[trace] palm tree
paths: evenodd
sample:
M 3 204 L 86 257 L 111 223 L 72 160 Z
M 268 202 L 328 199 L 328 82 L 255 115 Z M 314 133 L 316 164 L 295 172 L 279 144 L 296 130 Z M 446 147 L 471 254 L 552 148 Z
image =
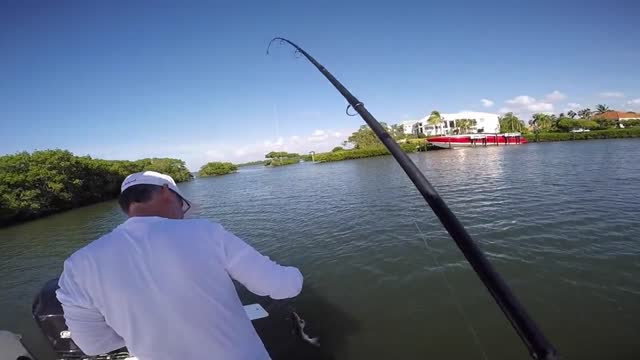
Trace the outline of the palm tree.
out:
M 549 114 L 550 120 L 552 125 L 551 126 L 552 129 L 557 129 L 557 126 L 559 119 L 555 114 L 551 114 L 550 116 Z
M 441 126 L 442 118 L 439 112 L 435 110 L 433 111 L 432 111 L 427 121 L 428 125 L 433 125 L 436 130 L 436 134 L 438 134 L 438 133 L 437 129 Z
M 571 118 L 574 119 L 576 115 L 577 115 L 575 111 L 571 110 L 566 114 Z
M 538 131 L 550 129 L 553 125 L 553 120 L 551 116 L 546 114 L 538 113 L 537 113 L 533 115 L 532 125 L 534 126 L 534 130 Z
M 511 112 L 507 112 L 503 116 L 499 118 L 500 130 L 502 132 L 518 132 L 522 131 L 525 127 L 525 123 L 522 121 L 515 115 Z
M 455 124 L 460 134 L 465 134 L 470 127 L 470 125 L 468 119 L 456 119 L 455 122 Z
M 535 135 L 535 141 L 537 142 L 539 139 L 539 133 L 540 133 L 553 127 L 554 125 L 554 120 L 552 116 L 546 114 L 540 113 L 534 113 L 529 123 Z
M 579 110 L 577 114 L 583 119 L 589 119 L 591 115 L 591 110 L 588 108 L 584 108 L 586 109 Z
M 610 109 L 607 105 L 603 104 L 598 104 L 596 108 L 596 109 L 597 114 L 603 114 L 609 111 L 610 111 Z
M 565 118 L 566 117 L 564 113 L 560 113 L 558 116 L 558 118 Z
M 403 126 L 400 124 L 395 124 L 390 127 L 390 134 L 391 134 L 393 138 L 397 140 L 402 138 L 405 137 L 404 130 Z
M 456 121 L 455 119 L 456 126 L 459 130 L 461 134 L 466 134 L 472 127 L 476 126 L 477 122 L 475 119 L 457 119 Z

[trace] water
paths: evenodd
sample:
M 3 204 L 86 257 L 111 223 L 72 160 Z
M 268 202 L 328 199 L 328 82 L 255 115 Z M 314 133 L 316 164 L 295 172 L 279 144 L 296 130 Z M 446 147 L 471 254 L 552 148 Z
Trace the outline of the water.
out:
M 305 275 L 305 290 L 295 304 L 313 331 L 321 336 L 323 349 L 338 359 L 404 358 L 460 359 L 528 359 L 526 350 L 437 220 L 391 156 L 326 164 L 306 164 L 277 168 L 247 168 L 226 177 L 199 179 L 181 186 L 196 205 L 191 216 L 216 220 L 279 262 L 299 266 Z M 640 139 L 536 144 L 430 152 L 411 155 L 487 254 L 565 359 L 640 358 L 640 199 Z M 0 231 L 0 328 L 24 334 L 26 341 L 43 357 L 47 349 L 29 314 L 32 298 L 44 281 L 60 273 L 62 261 L 72 252 L 124 220 L 115 202 L 106 202 Z

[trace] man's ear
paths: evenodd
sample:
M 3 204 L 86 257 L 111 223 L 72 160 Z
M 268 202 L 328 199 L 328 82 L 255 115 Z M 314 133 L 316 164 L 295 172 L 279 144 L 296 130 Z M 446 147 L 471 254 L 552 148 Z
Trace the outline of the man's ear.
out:
M 170 190 L 167 184 L 164 184 L 160 190 L 159 196 L 163 198 L 168 196 L 166 195 L 169 195 Z

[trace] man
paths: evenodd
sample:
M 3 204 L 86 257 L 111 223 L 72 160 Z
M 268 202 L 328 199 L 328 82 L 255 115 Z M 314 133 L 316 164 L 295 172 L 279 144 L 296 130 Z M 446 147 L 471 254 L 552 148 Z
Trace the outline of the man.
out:
M 277 265 L 218 224 L 196 219 L 182 220 L 190 206 L 170 176 L 150 171 L 129 175 L 121 185 L 120 206 L 129 218 L 111 232 L 82 248 L 65 261 L 57 296 L 63 307 L 65 320 L 75 343 L 88 355 L 102 354 L 125 346 L 140 360 L 217 359 L 265 359 L 269 356 L 246 314 L 236 292 L 232 279 L 236 280 L 258 295 L 279 299 L 294 297 L 300 293 L 304 279 L 298 269 Z

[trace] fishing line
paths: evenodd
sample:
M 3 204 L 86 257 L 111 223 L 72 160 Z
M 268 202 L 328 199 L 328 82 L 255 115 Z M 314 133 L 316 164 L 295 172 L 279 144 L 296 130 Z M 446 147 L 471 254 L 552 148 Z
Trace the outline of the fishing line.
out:
M 465 324 L 471 335 L 476 346 L 480 351 L 484 360 L 488 360 L 488 358 L 477 333 L 476 329 L 468 318 L 461 303 L 459 302 L 457 293 L 446 275 L 446 268 L 439 262 L 435 253 L 435 249 L 428 244 L 426 235 L 422 231 L 415 219 L 413 221 L 425 246 L 425 250 L 431 257 L 436 266 L 442 269 L 441 274 L 443 281 L 448 289 L 449 293 L 462 320 Z M 376 215 L 372 209 L 368 206 L 363 207 L 375 220 Z
M 426 250 L 431 256 L 435 264 L 442 269 L 441 273 L 443 281 L 446 285 L 460 315 L 463 320 L 466 324 L 474 340 L 477 347 L 480 351 L 484 359 L 489 360 L 475 328 L 467 316 L 462 305 L 458 300 L 458 296 L 446 273 L 447 269 L 440 264 L 435 253 L 435 249 L 430 246 L 427 241 L 427 236 L 423 233 L 416 220 L 414 219 L 413 221 L 424 243 Z

